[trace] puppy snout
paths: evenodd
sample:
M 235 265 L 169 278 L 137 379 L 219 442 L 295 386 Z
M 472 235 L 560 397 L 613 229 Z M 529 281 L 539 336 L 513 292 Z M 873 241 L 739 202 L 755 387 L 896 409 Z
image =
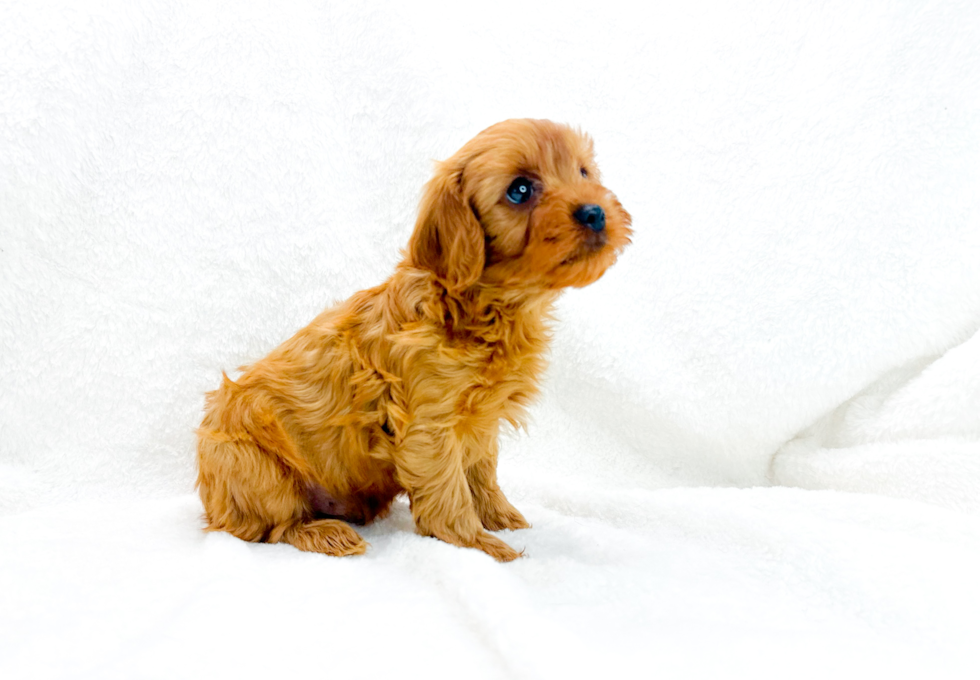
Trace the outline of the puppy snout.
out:
M 581 205 L 574 211 L 573 216 L 577 222 L 583 226 L 588 228 L 595 232 L 600 232 L 604 230 L 605 224 L 605 214 L 603 210 L 599 205 L 593 204 Z

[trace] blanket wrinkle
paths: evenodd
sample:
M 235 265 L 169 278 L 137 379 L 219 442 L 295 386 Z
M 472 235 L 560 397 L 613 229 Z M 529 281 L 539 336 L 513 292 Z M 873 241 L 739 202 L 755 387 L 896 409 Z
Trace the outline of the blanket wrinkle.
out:
M 967 339 L 937 355 L 915 358 L 887 372 L 784 444 L 771 459 L 770 474 L 772 483 L 809 488 L 832 488 L 910 498 L 980 514 L 980 499 L 977 482 L 980 471 L 980 332 L 975 327 Z

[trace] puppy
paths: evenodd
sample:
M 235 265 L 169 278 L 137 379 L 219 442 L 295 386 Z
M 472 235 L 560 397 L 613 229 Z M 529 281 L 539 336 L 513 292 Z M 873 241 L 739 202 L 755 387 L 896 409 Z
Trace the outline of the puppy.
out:
M 476 548 L 503 562 L 521 555 L 489 531 L 528 528 L 528 521 L 507 501 L 496 480 L 500 421 L 520 425 L 544 371 L 552 307 L 563 287 L 589 285 L 601 276 L 630 241 L 630 217 L 613 194 L 601 185 L 591 139 L 568 127 L 545 120 L 508 120 L 484 130 L 438 168 L 424 192 L 417 221 L 402 261 L 388 280 L 326 311 L 234 381 L 225 376 L 221 387 L 208 394 L 205 417 L 198 433 L 198 488 L 206 513 L 207 529 L 226 531 L 247 541 L 287 542 L 300 549 L 332 555 L 362 554 L 368 545 L 349 524 L 364 524 L 384 515 L 395 497 L 407 492 L 417 532 L 460 546 Z

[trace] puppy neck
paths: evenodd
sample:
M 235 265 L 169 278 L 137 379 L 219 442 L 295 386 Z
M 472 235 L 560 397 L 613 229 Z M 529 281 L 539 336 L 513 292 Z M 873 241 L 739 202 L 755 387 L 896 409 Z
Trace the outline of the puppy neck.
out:
M 516 337 L 536 344 L 548 341 L 553 307 L 561 292 L 544 288 L 503 286 L 479 281 L 463 290 L 451 290 L 432 273 L 412 267 L 401 267 L 396 279 L 401 279 L 403 299 L 412 301 L 410 315 L 442 327 L 448 339 L 463 341 L 468 339 L 480 343 L 513 342 Z
M 504 343 L 509 344 L 529 342 L 536 345 L 549 339 L 549 331 L 554 303 L 558 296 L 558 292 L 544 289 L 510 288 L 478 282 L 465 290 L 450 292 L 444 288 L 439 298 L 441 318 L 449 337 L 467 338 L 487 344 Z

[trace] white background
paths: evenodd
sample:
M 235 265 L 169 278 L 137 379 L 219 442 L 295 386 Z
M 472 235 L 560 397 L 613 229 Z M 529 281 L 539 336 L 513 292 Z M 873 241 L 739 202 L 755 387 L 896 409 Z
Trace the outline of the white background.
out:
M 855 676 L 886 671 L 971 677 L 980 603 L 980 69 L 980 6 L 970 2 L 694 2 L 637 3 L 25 3 L 0 6 L 0 632 L 2 677 L 258 677 L 287 672 L 343 677 L 589 677 Z M 562 297 L 549 375 L 527 432 L 507 434 L 499 472 L 504 489 L 535 527 L 502 536 L 529 556 L 509 566 L 413 534 L 406 505 L 364 533 L 373 546 L 364 558 L 337 560 L 200 532 L 193 449 L 205 391 L 217 386 L 221 373 L 260 358 L 330 303 L 386 278 L 408 239 L 420 190 L 432 166 L 494 121 L 527 115 L 572 123 L 593 135 L 605 181 L 634 216 L 635 242 L 600 282 Z

